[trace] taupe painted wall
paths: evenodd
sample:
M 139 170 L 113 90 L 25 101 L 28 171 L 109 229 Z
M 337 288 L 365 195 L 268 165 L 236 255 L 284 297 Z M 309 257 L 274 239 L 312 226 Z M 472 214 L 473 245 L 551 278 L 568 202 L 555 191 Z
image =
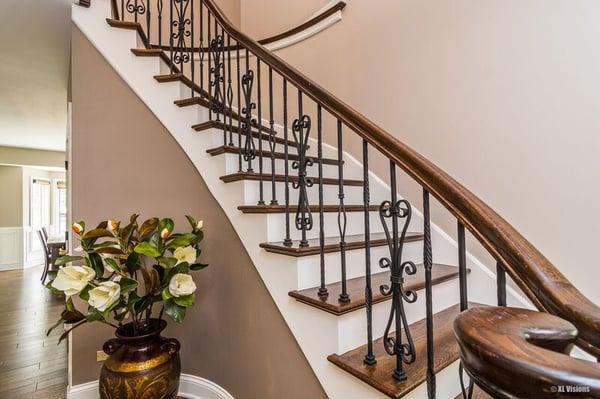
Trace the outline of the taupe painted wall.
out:
M 22 172 L 22 168 L 13 166 L 0 166 L 0 195 L 0 227 L 19 227 L 23 225 L 22 214 L 23 216 L 23 194 L 22 183 L 23 179 Z
M 600 30 L 597 22 L 600 4 L 593 0 L 462 0 L 435 2 L 415 0 L 348 0 L 342 21 L 311 39 L 278 52 L 284 59 L 447 171 L 499 212 L 552 261 L 578 287 L 596 303 L 600 303 L 600 292 L 597 288 L 600 270 L 591 259 L 589 249 L 596 247 L 600 231 L 600 161 L 600 111 Z M 245 0 L 242 9 L 243 30 L 256 37 L 279 28 L 280 20 L 291 21 L 300 2 L 293 0 Z M 403 179 L 399 188 L 416 206 L 421 207 L 421 192 Z M 445 217 L 446 211 L 434 209 L 433 218 L 452 234 L 456 229 L 454 221 Z M 387 166 L 380 159 L 372 164 L 382 177 L 388 179 Z M 358 155 L 359 143 L 354 140 L 348 146 Z M 323 0 L 317 5 L 309 3 L 311 11 L 327 3 Z M 328 142 L 335 143 L 331 131 L 327 131 Z
M 65 153 L 61 151 L 52 151 L 13 147 L 0 146 L 0 165 L 15 165 L 26 166 L 49 167 L 53 167 L 64 168 L 65 164 Z
M 140 212 L 143 218 L 154 215 L 174 217 L 178 226 L 184 227 L 184 213 L 192 214 L 204 220 L 206 238 L 203 244 L 203 260 L 211 266 L 196 275 L 198 304 L 190 309 L 184 326 L 170 326 L 166 334 L 178 337 L 183 345 L 183 371 L 213 380 L 224 387 L 237 398 L 325 398 L 324 393 L 230 223 L 190 161 L 165 129 L 77 29 L 72 29 L 73 152 L 72 167 L 73 219 L 85 219 L 90 223 L 109 218 L 126 218 L 131 212 Z M 95 362 L 95 353 L 112 334 L 111 330 L 99 325 L 82 327 L 73 334 L 73 385 L 98 379 L 100 364 Z

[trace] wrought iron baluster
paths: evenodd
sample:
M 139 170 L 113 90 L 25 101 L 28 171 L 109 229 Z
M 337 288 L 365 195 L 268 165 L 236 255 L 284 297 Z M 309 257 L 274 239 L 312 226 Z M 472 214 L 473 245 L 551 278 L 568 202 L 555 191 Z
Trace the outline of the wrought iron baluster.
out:
M 146 31 L 146 35 L 148 39 L 148 45 L 150 48 L 151 38 L 151 17 L 150 0 L 146 0 L 146 23 L 147 27 Z
M 194 87 L 195 79 L 195 70 L 194 47 L 194 25 L 195 27 L 194 20 L 194 0 L 190 0 L 191 2 L 190 14 L 191 28 L 191 33 L 190 56 L 190 66 L 191 80 L 192 82 L 190 90 L 191 92 L 191 97 L 195 97 L 195 91 Z M 183 68 L 180 72 L 183 74 Z
M 317 106 L 317 141 L 319 190 L 319 230 L 320 262 L 320 287 L 318 291 L 318 296 L 321 298 L 326 298 L 329 294 L 325 284 L 325 252 L 324 247 L 325 243 L 324 220 L 323 204 L 324 200 L 323 189 L 323 165 L 322 142 L 323 141 L 322 134 L 322 108 L 319 103 Z
M 134 15 L 134 21 L 138 23 L 138 16 L 146 14 L 147 8 L 143 1 L 144 0 L 140 0 L 139 4 L 137 0 L 127 0 L 125 7 L 128 12 Z M 148 38 L 149 40 L 149 35 Z
M 460 301 L 460 308 L 461 312 L 468 309 L 467 286 L 467 279 L 466 256 L 466 249 L 465 228 L 459 220 L 457 223 L 458 249 L 459 277 Z
M 309 115 L 303 113 L 303 104 L 302 93 L 298 88 L 298 119 L 294 120 L 292 127 L 293 134 L 299 160 L 292 163 L 292 168 L 298 170 L 298 177 L 297 181 L 293 182 L 293 188 L 298 190 L 299 195 L 297 208 L 295 218 L 295 225 L 297 229 L 301 231 L 301 236 L 300 247 L 308 247 L 307 231 L 312 229 L 313 225 L 313 220 L 308 200 L 307 189 L 313 186 L 313 180 L 307 176 L 307 168 L 313 165 L 313 158 L 305 156 L 306 154 L 311 127 L 311 120 Z
M 232 111 L 233 103 L 233 99 L 234 95 L 232 85 L 231 60 L 231 37 L 228 33 L 227 38 L 227 46 L 228 50 L 227 59 L 227 73 L 228 79 L 227 100 L 228 104 L 229 124 L 229 141 L 228 145 L 233 147 L 233 143 L 232 122 L 233 115 Z
M 345 198 L 343 181 L 344 177 L 343 160 L 343 135 L 342 124 L 339 119 L 337 122 L 337 141 L 338 163 L 338 197 L 339 201 L 338 212 L 338 219 L 337 219 L 340 238 L 341 275 L 341 279 L 342 291 L 339 296 L 338 301 L 341 303 L 347 303 L 351 301 L 347 290 L 346 255 L 346 244 L 345 239 L 347 224 L 347 216 L 345 206 Z
M 159 46 L 163 47 L 162 46 L 162 18 L 163 4 L 163 0 L 158 0 L 157 2 L 157 6 L 158 34 L 158 40 Z
M 276 146 L 274 124 L 273 99 L 273 72 L 271 67 L 269 65 L 269 126 L 270 124 L 269 133 L 269 147 L 271 155 L 271 174 L 272 196 L 270 204 L 273 205 L 278 205 L 276 189 L 276 185 L 275 176 L 276 173 L 275 168 L 275 152 Z
M 392 295 L 391 309 L 383 337 L 383 342 L 386 353 L 396 357 L 396 367 L 392 376 L 399 381 L 403 381 L 407 378 L 403 367 L 403 363 L 409 364 L 415 361 L 416 355 L 414 344 L 404 309 L 404 303 L 414 303 L 417 299 L 416 291 L 404 289 L 404 275 L 415 275 L 417 266 L 411 261 L 402 261 L 402 254 L 406 233 L 412 217 L 412 211 L 410 203 L 406 199 L 397 200 L 395 164 L 390 160 L 391 200 L 384 201 L 380 206 L 379 211 L 381 222 L 383 226 L 390 254 L 389 258 L 385 257 L 380 259 L 379 264 L 381 268 L 389 268 L 391 285 L 380 285 L 380 291 L 382 295 Z M 392 232 L 390 232 L 386 219 L 391 219 L 392 225 Z M 395 336 L 391 336 L 391 328 L 395 321 Z M 399 230 L 399 222 L 402 218 L 404 222 L 403 227 Z M 406 336 L 407 342 L 402 343 L 402 332 Z
M 238 159 L 238 171 L 241 172 L 243 171 L 243 166 L 242 161 L 243 157 L 242 144 L 242 133 L 243 135 L 241 117 L 242 113 L 241 102 L 241 78 L 240 55 L 240 47 L 239 42 L 236 41 L 236 55 L 237 63 L 236 61 L 237 73 L 237 97 L 238 119 L 237 129 L 238 133 L 238 146 L 239 150 Z
M 121 0 L 121 20 L 125 21 L 125 0 Z
M 433 267 L 432 256 L 431 229 L 430 204 L 430 199 L 429 192 L 423 188 L 423 203 L 424 233 L 423 260 L 425 272 L 426 313 L 427 357 L 427 375 L 426 377 L 427 383 L 428 399 L 434 399 L 436 396 L 436 379 L 434 367 L 433 323 L 432 284 L 432 265 Z
M 262 109 L 261 86 L 261 63 L 259 58 L 257 55 L 257 87 L 258 117 L 257 116 L 258 124 L 258 130 L 259 156 L 258 160 L 259 166 L 259 198 L 258 205 L 264 205 L 264 195 L 263 172 L 263 161 L 262 128 Z
M 170 69 L 170 73 L 173 74 L 174 72 L 174 51 L 173 47 L 174 39 L 174 31 L 173 33 L 174 25 L 174 17 L 173 12 L 174 4 L 173 4 L 175 0 L 170 0 L 169 3 L 169 47 Z
M 210 73 L 212 77 L 210 85 L 212 93 L 210 107 L 211 111 L 216 114 L 216 120 L 220 122 L 220 116 L 224 111 L 221 85 L 223 84 L 224 80 L 222 73 L 223 65 L 222 57 L 223 38 L 221 35 L 217 35 L 210 41 L 210 49 L 212 57 L 212 65 L 210 68 Z M 224 146 L 226 143 L 226 139 L 224 139 Z
M 498 306 L 503 306 L 503 307 L 507 306 L 506 297 L 506 273 L 501 263 L 497 262 L 496 268 L 497 274 L 497 300 Z
M 200 77 L 199 75 L 200 82 L 201 96 L 204 96 L 204 60 L 205 56 L 204 41 L 204 4 L 203 0 L 200 0 L 200 29 L 199 36 L 200 34 L 199 40 L 200 38 L 199 47 L 199 55 Z
M 208 75 L 207 80 L 208 88 L 207 93 L 208 91 L 208 96 L 209 104 L 213 105 L 212 88 L 212 83 L 211 79 L 212 75 L 211 71 L 212 69 L 212 49 L 211 42 L 212 44 L 211 17 L 211 11 L 207 7 L 207 35 L 208 53 L 207 57 L 208 61 L 207 69 Z M 213 106 L 209 106 L 209 120 L 213 120 L 212 113 L 213 115 L 212 107 Z
M 190 55 L 186 43 L 186 38 L 191 37 L 191 19 L 187 17 L 188 10 L 191 0 L 172 0 L 171 3 L 171 56 L 172 66 L 171 73 L 173 73 L 173 68 L 175 65 L 179 65 L 179 71 L 183 73 L 184 64 L 190 62 Z M 176 16 L 172 15 L 174 9 Z
M 284 245 L 289 247 L 292 246 L 292 241 L 290 237 L 290 206 L 289 199 L 290 195 L 289 188 L 289 165 L 288 124 L 288 115 L 287 92 L 287 81 L 284 77 L 283 82 L 283 109 L 284 131 L 284 181 L 285 211 L 285 228 L 286 232 L 284 240 Z
M 363 191 L 364 221 L 365 237 L 365 278 L 366 282 L 365 287 L 365 296 L 367 327 L 367 352 L 363 361 L 368 365 L 372 365 L 376 364 L 376 359 L 373 350 L 372 312 L 372 302 L 373 298 L 372 291 L 371 262 L 370 222 L 370 200 L 368 144 L 366 140 L 363 140 L 363 178 L 364 182 Z
M 247 162 L 247 171 L 252 173 L 252 161 L 256 156 L 256 151 L 254 141 L 252 135 L 252 110 L 257 106 L 252 101 L 252 90 L 254 79 L 254 72 L 249 69 L 248 61 L 248 51 L 246 48 L 246 72 L 242 78 L 242 88 L 244 96 L 245 104 L 241 111 L 244 117 L 240 133 L 243 133 L 245 137 L 243 160 Z

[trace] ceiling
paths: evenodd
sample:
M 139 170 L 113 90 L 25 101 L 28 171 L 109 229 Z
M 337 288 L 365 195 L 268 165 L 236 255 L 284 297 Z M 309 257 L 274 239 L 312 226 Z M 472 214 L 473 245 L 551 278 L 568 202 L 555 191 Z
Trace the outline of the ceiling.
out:
M 69 63 L 70 31 L 70 0 L 0 0 L 0 53 L 2 57 L 0 64 L 0 145 L 53 150 L 65 150 L 67 122 L 67 98 Z

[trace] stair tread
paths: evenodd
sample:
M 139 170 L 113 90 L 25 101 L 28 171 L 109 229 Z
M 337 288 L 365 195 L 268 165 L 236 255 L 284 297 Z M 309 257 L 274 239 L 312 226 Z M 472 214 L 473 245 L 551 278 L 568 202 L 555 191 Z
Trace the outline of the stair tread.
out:
M 228 146 L 221 146 L 217 147 L 207 150 L 207 154 L 208 153 L 213 156 L 221 155 L 226 153 L 233 154 L 240 154 L 240 148 L 236 146 Z M 335 159 L 323 158 L 321 162 L 325 165 L 338 165 L 338 160 Z M 274 159 L 285 159 L 285 155 L 283 152 L 279 152 L 275 151 L 274 154 Z M 288 161 L 295 161 L 299 159 L 299 158 L 296 154 L 288 153 Z M 263 150 L 263 158 L 267 160 L 271 158 L 271 151 L 267 151 Z M 314 163 L 318 164 L 320 160 L 314 159 Z
M 299 241 L 293 241 L 291 246 L 286 246 L 283 242 L 261 243 L 260 247 L 270 252 L 299 257 L 304 256 L 316 255 L 320 253 L 320 238 L 308 239 L 308 246 L 302 247 L 299 246 Z M 352 250 L 365 248 L 366 241 L 364 235 L 346 235 L 345 240 L 347 250 Z M 325 237 L 324 253 L 328 253 L 340 251 L 340 237 Z M 387 241 L 384 233 L 371 233 L 369 241 L 371 247 L 374 247 L 387 245 Z M 423 240 L 423 233 L 407 232 L 405 242 L 411 242 Z
M 262 175 L 263 182 L 264 181 L 271 181 L 272 177 L 270 174 L 253 172 L 238 172 L 222 176 L 220 179 L 227 183 L 244 180 L 258 181 Z M 363 181 L 354 179 L 344 179 L 343 182 L 344 186 L 363 186 Z M 340 179 L 332 178 L 323 178 L 323 184 L 328 185 L 337 185 Z M 274 179 L 278 182 L 282 182 L 285 181 L 285 175 L 276 174 Z M 290 175 L 288 178 L 289 183 L 298 181 L 298 177 Z M 310 177 L 316 185 L 318 182 L 318 177 Z
M 277 214 L 286 212 L 286 205 L 242 205 L 237 208 L 244 213 L 255 213 L 266 214 L 273 213 Z M 363 212 L 365 208 L 363 205 L 346 205 L 345 208 L 346 212 Z M 339 205 L 323 205 L 323 212 L 338 212 L 339 208 Z M 312 213 L 319 212 L 320 207 L 317 205 L 310 205 L 309 208 Z M 369 211 L 374 212 L 379 210 L 379 205 L 369 205 Z M 295 213 L 297 205 L 295 204 L 290 204 L 289 207 L 290 213 Z
M 341 304 L 338 300 L 341 290 L 341 282 L 337 282 L 326 285 L 329 294 L 328 297 L 321 299 L 318 295 L 319 286 L 302 290 L 291 291 L 289 295 L 299 301 L 312 306 L 336 315 L 341 315 L 365 307 L 365 276 L 359 277 L 347 280 L 347 291 L 350 297 L 350 302 Z M 434 264 L 432 268 L 432 284 L 435 285 L 457 278 L 459 273 L 457 267 L 443 264 Z M 373 303 L 377 303 L 391 299 L 390 295 L 385 296 L 380 292 L 379 287 L 385 284 L 390 285 L 390 271 L 378 273 L 372 275 L 373 299 Z M 419 264 L 415 275 L 407 275 L 405 278 L 405 289 L 417 291 L 425 288 L 425 270 L 422 264 Z
M 155 75 L 153 78 L 159 82 L 169 82 L 178 81 L 183 79 L 183 74 L 180 73 L 176 73 L 172 74 L 171 73 L 167 74 Z
M 426 318 L 410 325 L 410 329 L 415 346 L 416 358 L 412 364 L 403 364 L 403 369 L 406 373 L 407 379 L 401 383 L 391 376 L 396 365 L 396 356 L 389 356 L 385 351 L 383 345 L 383 338 L 376 339 L 373 344 L 375 356 L 378 362 L 374 365 L 366 365 L 363 361 L 366 350 L 366 344 L 341 355 L 334 354 L 327 357 L 329 361 L 385 394 L 392 398 L 401 398 L 421 384 L 426 381 L 427 359 Z M 434 314 L 434 371 L 437 373 L 458 359 L 460 355 L 458 345 L 454 336 L 453 327 L 453 320 L 461 312 L 458 304 Z M 474 303 L 469 303 L 471 307 L 482 306 Z
M 163 51 L 159 49 L 155 49 L 149 48 L 151 49 L 145 48 L 133 48 L 132 47 L 131 52 L 137 56 L 160 56 L 162 52 Z
M 224 122 L 219 120 L 219 121 L 214 120 L 197 124 L 192 126 L 193 129 L 197 131 L 201 131 L 209 129 L 214 128 L 222 130 L 225 129 L 229 132 L 229 125 L 225 126 Z M 270 131 L 263 126 L 263 132 L 260 136 L 263 140 L 268 146 L 268 141 L 270 137 Z M 278 144 L 285 144 L 286 142 L 282 136 L 275 132 L 275 142 Z M 288 138 L 287 143 L 290 151 L 296 151 L 296 145 L 294 141 Z M 233 133 L 238 134 L 240 129 L 236 124 L 232 124 L 231 129 Z M 252 137 L 259 138 L 258 130 L 253 129 L 252 133 Z M 237 124 L 237 119 L 232 122 Z M 306 147 L 310 149 L 310 146 Z

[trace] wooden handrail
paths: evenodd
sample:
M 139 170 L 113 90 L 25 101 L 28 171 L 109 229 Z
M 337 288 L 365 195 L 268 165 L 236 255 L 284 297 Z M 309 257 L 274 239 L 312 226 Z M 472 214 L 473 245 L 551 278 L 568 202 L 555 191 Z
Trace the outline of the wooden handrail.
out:
M 471 308 L 462 313 L 455 319 L 454 328 L 461 352 L 461 359 L 467 372 L 477 385 L 496 398 L 548 398 L 577 397 L 596 398 L 600 397 L 600 365 L 568 356 L 577 336 L 577 329 L 570 323 L 560 318 L 544 313 L 521 309 L 498 307 Z
M 307 21 L 300 25 L 281 33 L 264 39 L 258 40 L 258 43 L 264 45 L 272 43 L 281 40 L 285 39 L 303 31 L 315 25 L 339 11 L 343 10 L 346 6 L 346 2 L 340 1 L 328 9 Z
M 559 316 L 573 323 L 579 330 L 578 343 L 587 351 L 600 358 L 600 308 L 589 300 L 542 254 L 512 226 L 479 198 L 434 164 L 304 75 L 266 48 L 236 28 L 213 0 L 202 0 L 230 36 L 326 110 L 400 167 L 431 194 L 458 219 L 505 269 L 518 286 L 539 309 Z

